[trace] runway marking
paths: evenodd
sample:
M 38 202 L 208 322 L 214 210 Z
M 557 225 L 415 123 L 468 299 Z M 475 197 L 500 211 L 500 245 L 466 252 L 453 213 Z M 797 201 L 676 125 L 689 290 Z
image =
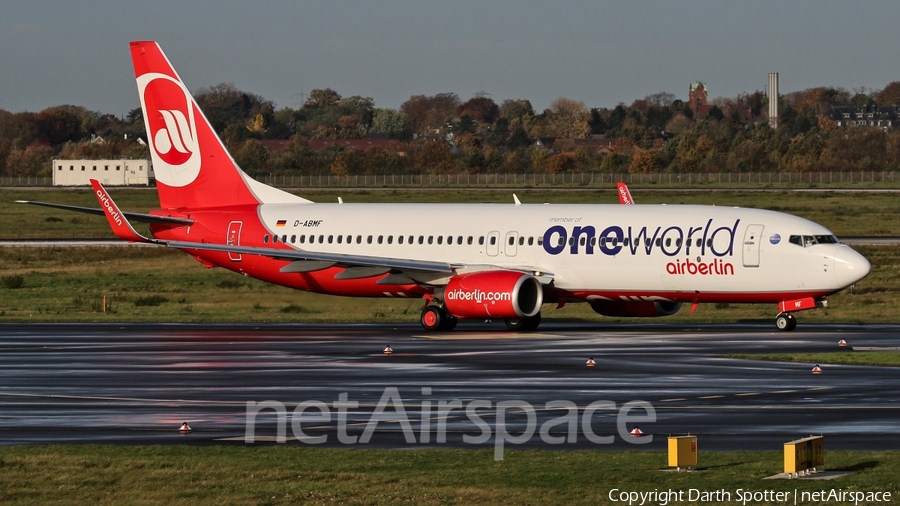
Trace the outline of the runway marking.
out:
M 660 399 L 660 402 L 666 402 L 683 401 L 687 399 L 685 398 L 670 398 L 668 399 Z
M 809 391 L 820 390 L 826 390 L 831 388 L 832 387 L 825 386 L 822 386 L 818 387 L 814 387 L 806 389 Z
M 775 394 L 794 393 L 798 391 L 796 390 L 780 390 L 782 391 L 778 391 L 772 392 Z
M 722 398 L 725 396 L 723 395 L 711 395 L 707 396 L 702 396 L 698 398 L 700 399 L 711 399 Z
M 753 396 L 760 395 L 760 393 L 758 392 L 747 392 L 749 393 L 744 393 L 734 394 L 737 396 Z

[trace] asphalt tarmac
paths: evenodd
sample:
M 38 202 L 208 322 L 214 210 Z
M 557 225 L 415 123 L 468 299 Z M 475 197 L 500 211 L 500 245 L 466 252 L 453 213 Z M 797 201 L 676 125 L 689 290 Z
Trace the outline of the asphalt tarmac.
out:
M 75 443 L 153 444 L 244 444 L 251 431 L 256 444 L 275 444 L 281 420 L 286 444 L 311 444 L 325 435 L 323 446 L 404 448 L 437 447 L 493 447 L 499 431 L 506 448 L 573 449 L 665 449 L 667 435 L 697 434 L 702 450 L 780 450 L 784 442 L 813 434 L 825 436 L 826 449 L 900 450 L 900 368 L 822 365 L 823 374 L 812 375 L 813 363 L 782 363 L 720 358 L 727 353 L 796 352 L 838 352 L 841 337 L 854 348 L 900 349 L 900 325 L 805 325 L 801 319 L 796 332 L 777 332 L 772 324 L 685 325 L 681 324 L 543 324 L 536 334 L 509 334 L 502 323 L 462 322 L 453 333 L 425 334 L 417 325 L 53 324 L 0 324 L 0 445 Z M 256 413 L 252 403 L 267 401 L 269 408 L 284 408 L 283 416 L 268 408 Z M 627 434 L 637 424 L 645 434 L 641 439 Z M 189 435 L 177 432 L 184 421 L 194 429 Z M 311 405 L 301 416 L 296 407 L 305 401 Z

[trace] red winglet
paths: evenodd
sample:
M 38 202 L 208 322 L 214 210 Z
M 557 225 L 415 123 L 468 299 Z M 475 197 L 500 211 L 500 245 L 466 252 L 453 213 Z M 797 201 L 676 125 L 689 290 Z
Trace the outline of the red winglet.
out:
M 101 206 L 114 233 L 119 238 L 131 242 L 151 242 L 146 238 L 137 233 L 125 217 L 100 183 L 94 179 L 89 180 Z
M 633 205 L 634 201 L 626 184 L 622 182 L 618 182 L 617 186 L 620 204 L 627 205 Z

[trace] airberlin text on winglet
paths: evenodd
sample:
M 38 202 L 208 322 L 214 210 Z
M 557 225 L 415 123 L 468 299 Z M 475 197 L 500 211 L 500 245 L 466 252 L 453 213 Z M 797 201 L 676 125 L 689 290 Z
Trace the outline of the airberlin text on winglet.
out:
M 118 226 L 122 226 L 123 222 L 120 214 L 112 204 L 110 198 L 101 190 L 97 188 L 96 194 L 100 202 L 106 210 L 109 216 Z

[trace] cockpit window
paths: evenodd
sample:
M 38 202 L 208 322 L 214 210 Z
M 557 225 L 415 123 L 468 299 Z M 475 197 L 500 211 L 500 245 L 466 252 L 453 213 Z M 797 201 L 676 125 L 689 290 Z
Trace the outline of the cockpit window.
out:
M 815 238 L 819 244 L 835 244 L 840 243 L 836 236 L 832 235 L 816 235 Z
M 835 235 L 818 235 L 814 236 L 810 235 L 792 235 L 788 238 L 790 243 L 804 247 L 809 247 L 818 244 L 837 244 L 840 242 Z

